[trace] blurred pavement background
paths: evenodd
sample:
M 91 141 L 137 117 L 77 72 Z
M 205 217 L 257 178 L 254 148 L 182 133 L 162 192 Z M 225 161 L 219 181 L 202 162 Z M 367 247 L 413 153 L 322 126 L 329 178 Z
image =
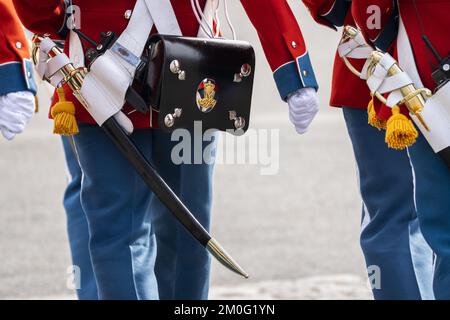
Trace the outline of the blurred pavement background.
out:
M 371 299 L 364 280 L 365 269 L 359 246 L 360 201 L 356 181 L 353 155 L 340 109 L 328 108 L 332 65 L 340 34 L 315 24 L 299 0 L 289 1 L 301 25 L 320 84 L 321 111 L 308 134 L 299 137 L 289 122 L 287 105 L 281 102 L 255 32 L 245 16 L 238 0 L 230 1 L 230 10 L 240 38 L 251 41 L 255 46 L 258 58 L 252 125 L 255 129 L 280 129 L 280 169 L 278 174 L 271 176 L 260 176 L 260 167 L 253 165 L 217 165 L 215 179 L 214 234 L 252 276 L 246 282 L 214 263 L 211 297 L 223 299 L 239 298 L 256 299 Z M 65 216 L 61 200 L 66 182 L 65 165 L 59 138 L 51 134 L 51 122 L 46 117 L 47 92 L 41 90 L 41 111 L 32 122 L 26 132 L 10 144 L 0 138 L 0 299 L 23 299 L 74 298 L 73 292 L 66 287 L 70 262 L 65 226 Z

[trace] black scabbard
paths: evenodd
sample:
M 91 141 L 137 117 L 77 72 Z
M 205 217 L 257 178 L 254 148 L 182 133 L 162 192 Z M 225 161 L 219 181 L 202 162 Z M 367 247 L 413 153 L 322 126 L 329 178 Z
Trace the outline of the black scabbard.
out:
M 196 239 L 205 247 L 212 238 L 211 236 L 181 201 L 178 197 L 135 145 L 113 117 L 103 123 L 102 128 L 113 142 L 116 146 L 138 172 L 144 181 L 157 197 L 192 235 Z

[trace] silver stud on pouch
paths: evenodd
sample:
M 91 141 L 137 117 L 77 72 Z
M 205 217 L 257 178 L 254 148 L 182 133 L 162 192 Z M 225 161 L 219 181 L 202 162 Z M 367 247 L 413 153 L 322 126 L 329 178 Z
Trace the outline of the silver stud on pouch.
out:
M 240 73 L 236 73 L 234 76 L 234 82 L 240 83 L 244 77 L 247 77 L 251 75 L 252 69 L 251 65 L 249 64 L 243 64 L 241 68 Z
M 229 117 L 231 121 L 234 121 L 234 125 L 235 129 L 239 130 L 244 128 L 246 124 L 246 122 L 244 118 L 242 117 L 238 117 L 236 111 L 230 111 L 229 113 Z
M 181 66 L 179 61 L 177 60 L 173 60 L 170 64 L 170 70 L 173 74 L 177 74 L 178 75 L 178 79 L 182 81 L 186 79 L 186 72 L 182 70 L 181 71 Z
M 175 123 L 176 119 L 181 117 L 182 113 L 182 109 L 180 108 L 176 108 L 173 114 L 167 114 L 164 120 L 164 123 L 166 127 L 171 128 Z

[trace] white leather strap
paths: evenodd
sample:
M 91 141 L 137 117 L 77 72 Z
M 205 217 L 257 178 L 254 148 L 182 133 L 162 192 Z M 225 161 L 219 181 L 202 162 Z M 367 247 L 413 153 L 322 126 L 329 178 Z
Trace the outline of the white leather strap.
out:
M 44 79 L 46 74 L 47 64 L 47 62 L 49 58 L 48 54 L 43 51 L 40 48 L 39 50 L 39 59 L 36 66 L 35 67 L 37 73 L 41 79 Z
M 49 79 L 52 85 L 56 87 L 58 87 L 63 79 L 64 79 L 63 75 L 58 71 L 61 69 L 65 66 L 70 63 L 70 61 L 68 57 L 64 54 L 60 54 L 55 57 L 48 60 L 47 65 L 45 76 L 45 78 Z
M 152 17 L 157 29 L 159 33 L 168 35 L 172 35 L 181 36 L 182 34 L 180 27 L 173 8 L 170 0 L 145 0 L 146 5 L 149 13 Z
M 119 37 L 114 46 L 110 50 L 114 50 L 119 58 L 118 61 L 129 74 L 131 78 L 133 77 L 146 43 L 149 35 L 154 25 L 153 19 L 144 0 L 137 0 L 136 4 L 129 22 L 126 28 Z M 125 53 L 127 55 L 122 55 L 121 53 Z
M 413 83 L 409 76 L 406 72 L 402 72 L 389 77 L 386 77 L 380 86 L 377 91 L 378 91 L 383 94 L 389 92 L 396 90 Z
M 421 113 L 421 115 L 431 130 L 429 131 L 425 130 L 420 122 L 414 119 L 414 115 L 411 116 L 416 123 L 435 152 L 439 152 L 450 146 L 450 110 L 449 106 L 450 102 L 450 82 L 438 90 L 432 97 L 427 100 L 425 107 Z
M 55 75 L 59 70 L 65 66 L 70 63 L 70 61 L 68 57 L 64 54 L 60 54 L 50 59 L 47 63 L 47 67 L 46 71 L 45 76 L 49 78 Z
M 69 40 L 69 57 L 75 68 L 84 67 L 85 65 L 84 52 L 82 44 L 80 39 L 78 35 L 72 30 L 70 31 Z
M 182 35 L 175 13 L 171 4 L 170 0 L 137 0 L 133 13 L 127 26 L 114 45 L 110 50 L 119 58 L 118 61 L 128 72 L 131 78 L 134 78 L 134 73 L 140 61 L 141 56 L 148 38 L 153 27 L 155 25 L 159 33 L 180 36 Z
M 361 71 L 360 75 L 360 79 L 365 80 L 367 80 L 368 72 L 368 68 L 370 65 L 370 61 L 371 63 L 370 59 L 367 59 Z
M 416 116 L 411 114 L 411 117 L 426 139 L 436 154 L 449 146 L 450 146 L 450 83 L 447 83 L 444 87 L 440 88 L 433 96 L 426 101 L 425 107 L 421 113 L 422 118 L 424 119 L 430 130 L 428 131 L 417 118 Z M 397 40 L 397 44 L 399 59 L 399 63 L 402 69 L 406 71 L 414 82 L 417 88 L 422 88 L 424 87 L 419 74 L 414 57 L 408 35 L 400 14 L 399 28 Z
M 47 74 L 47 64 L 49 57 L 49 52 L 55 45 L 55 44 L 51 39 L 44 37 L 46 38 L 43 38 L 39 46 L 39 61 L 37 62 L 36 69 L 37 74 L 39 75 L 41 79 L 45 78 Z
M 117 60 L 117 59 L 109 49 L 93 63 L 90 71 L 85 77 L 83 85 L 81 89 L 81 93 L 90 106 L 88 110 L 91 115 L 100 126 L 108 119 L 122 109 L 125 99 L 125 95 L 131 83 L 132 79 Z
M 368 69 L 371 63 L 371 60 L 369 59 L 366 61 L 361 72 L 360 78 L 367 81 L 369 86 L 369 81 L 372 82 L 372 86 L 373 86 L 377 88 L 381 83 L 382 79 L 383 79 L 387 76 L 388 70 L 397 62 L 390 55 L 386 53 L 381 60 L 377 65 L 372 75 L 370 76 L 374 78 L 371 80 L 367 78 L 368 74 Z M 375 79 L 378 78 L 378 80 Z
M 367 80 L 367 84 L 372 93 L 373 92 L 379 91 L 379 89 L 381 85 L 385 80 L 388 76 L 388 70 L 397 62 L 387 53 L 383 55 L 383 56 L 379 63 L 374 68 L 373 72 Z
M 152 29 L 154 25 L 154 22 L 149 12 L 144 0 L 138 0 L 134 8 L 132 15 L 128 24 L 126 28 L 118 38 L 117 43 L 121 44 L 124 47 L 130 52 L 139 57 L 143 53 L 144 46 Z
M 52 85 L 56 87 L 60 85 L 61 82 L 64 78 L 62 74 L 58 71 L 66 65 L 70 63 L 69 58 L 64 54 L 59 55 L 53 58 L 49 59 L 49 51 L 57 45 L 49 38 L 44 38 L 41 42 L 39 49 L 39 59 L 38 63 L 36 67 L 36 71 L 41 78 L 42 79 L 48 79 Z
M 368 45 L 360 32 L 356 37 L 349 40 L 343 43 L 338 46 L 338 51 L 340 58 L 344 57 L 358 59 L 367 59 L 374 50 Z
M 399 102 L 403 100 L 403 95 L 399 89 L 393 91 L 388 95 L 386 105 L 387 106 L 391 108 L 393 108 L 396 104 L 397 106 Z

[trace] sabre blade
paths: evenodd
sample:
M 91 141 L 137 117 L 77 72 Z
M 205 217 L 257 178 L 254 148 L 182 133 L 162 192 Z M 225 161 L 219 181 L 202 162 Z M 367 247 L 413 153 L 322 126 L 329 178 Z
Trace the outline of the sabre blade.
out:
M 243 277 L 247 279 L 250 278 L 248 274 L 223 248 L 214 238 L 211 238 L 206 247 L 207 249 L 219 262 L 230 270 Z
M 170 211 L 194 238 L 202 245 L 222 264 L 230 270 L 248 279 L 248 275 L 209 233 L 181 201 L 146 159 L 126 134 L 114 118 L 111 118 L 103 124 L 102 128 L 115 144 L 122 153 L 140 174 L 144 181 L 157 197 Z

